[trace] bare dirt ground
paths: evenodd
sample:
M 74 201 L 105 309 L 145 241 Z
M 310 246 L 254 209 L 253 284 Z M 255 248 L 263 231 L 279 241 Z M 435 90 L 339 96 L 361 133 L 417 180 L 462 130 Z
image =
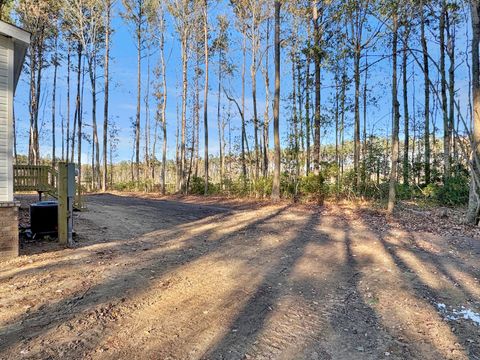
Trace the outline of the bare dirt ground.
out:
M 346 204 L 327 205 L 321 208 L 200 199 L 153 199 L 112 195 L 88 196 L 88 211 L 76 214 L 77 246 L 72 249 L 61 248 L 55 242 L 25 243 L 20 258 L 0 264 L 0 358 L 5 359 L 424 359 L 480 359 L 480 326 L 474 322 L 480 310 L 480 240 L 477 229 L 461 225 L 449 215 L 417 210 L 401 212 L 397 219 L 387 219 L 381 212 Z

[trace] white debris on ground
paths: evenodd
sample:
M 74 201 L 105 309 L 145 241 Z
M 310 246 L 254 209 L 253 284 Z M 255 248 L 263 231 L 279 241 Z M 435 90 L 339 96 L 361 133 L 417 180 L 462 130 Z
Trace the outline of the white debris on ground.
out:
M 440 313 L 444 316 L 446 320 L 457 321 L 460 319 L 468 320 L 472 321 L 475 325 L 480 326 L 480 314 L 473 311 L 462 306 L 460 310 L 454 309 L 448 310 L 447 306 L 442 303 L 437 303 L 437 307 Z

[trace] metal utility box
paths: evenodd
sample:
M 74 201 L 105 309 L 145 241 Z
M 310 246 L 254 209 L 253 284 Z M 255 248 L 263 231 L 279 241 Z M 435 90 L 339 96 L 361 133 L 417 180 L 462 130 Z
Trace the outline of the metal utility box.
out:
M 75 197 L 76 191 L 76 182 L 75 175 L 76 173 L 75 168 L 75 164 L 73 163 L 68 163 L 67 165 L 66 163 L 67 169 L 67 196 L 73 198 Z
M 31 231 L 35 237 L 48 235 L 57 236 L 58 232 L 58 201 L 42 201 L 34 204 L 30 205 L 30 213 Z

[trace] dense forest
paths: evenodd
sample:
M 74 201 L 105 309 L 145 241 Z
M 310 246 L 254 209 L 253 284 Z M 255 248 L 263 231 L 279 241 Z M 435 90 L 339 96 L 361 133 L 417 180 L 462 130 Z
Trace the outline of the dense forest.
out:
M 79 180 L 86 190 L 131 190 L 301 199 L 306 198 L 321 201 L 327 197 L 361 197 L 388 200 L 388 212 L 393 213 L 397 199 L 427 199 L 451 206 L 469 203 L 468 222 L 477 223 L 480 210 L 480 142 L 479 2 L 475 0 L 229 0 L 1 0 L 1 19 L 27 29 L 32 35 L 22 79 L 28 84 L 26 117 L 16 118 L 16 138 L 26 137 L 28 153 L 15 149 L 16 162 L 34 164 L 70 161 L 77 163 Z M 122 39 L 115 37 L 119 26 L 128 28 L 136 50 L 136 84 L 130 84 L 136 107 L 123 119 L 113 118 L 110 97 L 121 74 L 113 72 L 111 50 Z M 127 131 L 131 142 L 129 159 L 117 152 Z M 60 90 L 57 80 L 67 84 Z M 127 130 L 118 124 L 128 122 Z M 168 112 L 167 105 L 177 110 Z

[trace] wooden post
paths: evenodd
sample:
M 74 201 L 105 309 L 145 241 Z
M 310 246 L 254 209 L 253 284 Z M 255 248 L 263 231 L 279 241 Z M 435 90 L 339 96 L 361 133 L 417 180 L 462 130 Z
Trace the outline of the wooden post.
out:
M 69 246 L 73 244 L 73 202 L 75 191 L 75 171 L 74 164 L 62 162 L 58 163 L 58 238 L 60 243 Z

